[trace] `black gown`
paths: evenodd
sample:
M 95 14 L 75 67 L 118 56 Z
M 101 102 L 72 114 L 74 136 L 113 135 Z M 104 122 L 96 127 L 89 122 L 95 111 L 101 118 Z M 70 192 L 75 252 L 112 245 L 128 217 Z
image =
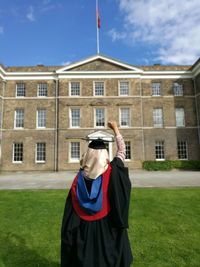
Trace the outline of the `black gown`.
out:
M 127 232 L 128 224 L 128 213 L 130 197 L 131 185 L 128 173 L 128 169 L 124 167 L 124 165 L 120 158 L 115 157 L 111 163 L 112 169 L 109 183 L 108 194 L 111 208 L 109 214 L 100 220 L 92 221 L 86 221 L 80 218 L 75 212 L 72 203 L 71 191 L 69 191 L 64 211 L 61 232 L 61 267 L 128 267 L 132 264 L 133 259 Z

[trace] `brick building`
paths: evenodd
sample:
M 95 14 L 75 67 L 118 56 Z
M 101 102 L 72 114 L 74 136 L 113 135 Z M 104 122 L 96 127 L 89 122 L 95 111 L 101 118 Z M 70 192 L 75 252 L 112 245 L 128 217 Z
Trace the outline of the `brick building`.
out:
M 143 160 L 164 160 L 168 159 L 195 160 L 200 160 L 200 59 L 193 66 L 167 66 L 157 65 L 136 67 L 101 55 L 97 55 L 64 67 L 49 67 L 41 65 L 33 67 L 8 67 L 0 66 L 0 158 L 0 168 L 7 171 L 26 170 L 65 170 L 77 169 L 79 165 L 79 160 L 87 145 L 83 138 L 90 136 L 97 138 L 103 136 L 108 139 L 113 140 L 112 132 L 107 128 L 107 121 L 112 120 L 117 120 L 126 143 L 127 153 L 126 165 L 132 168 L 140 168 Z M 116 153 L 114 144 L 110 142 L 108 146 L 110 158 Z

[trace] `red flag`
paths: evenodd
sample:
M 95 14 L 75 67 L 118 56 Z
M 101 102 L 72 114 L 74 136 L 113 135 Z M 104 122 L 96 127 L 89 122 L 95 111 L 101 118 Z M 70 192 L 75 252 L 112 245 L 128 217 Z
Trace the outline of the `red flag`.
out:
M 97 2 L 96 12 L 97 20 L 97 27 L 100 28 L 101 26 L 100 17 L 98 4 Z

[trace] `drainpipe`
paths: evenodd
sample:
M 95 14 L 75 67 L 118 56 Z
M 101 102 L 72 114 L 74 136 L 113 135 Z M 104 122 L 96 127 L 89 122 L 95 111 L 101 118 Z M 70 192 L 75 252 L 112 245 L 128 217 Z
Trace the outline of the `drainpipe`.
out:
M 143 109 L 142 94 L 142 88 L 141 77 L 140 79 L 140 97 L 141 103 L 140 101 L 141 105 L 140 103 L 141 120 L 142 136 L 142 161 L 146 160 L 145 159 L 145 153 L 144 138 L 144 124 Z
M 0 143 L 1 141 L 0 146 L 0 165 L 2 165 L 2 151 L 3 135 L 3 121 L 4 115 L 3 117 L 4 107 L 4 98 L 6 85 L 6 81 L 4 79 L 3 81 L 3 87 L 1 99 L 1 116 L 0 121 L 1 119 L 0 128 Z
M 58 98 L 59 82 L 58 77 L 56 76 L 54 81 L 55 83 L 55 129 L 54 127 L 55 131 L 54 148 L 54 171 L 57 172 L 58 172 L 58 120 L 59 116 L 58 111 Z
M 200 143 L 200 123 L 199 112 L 197 100 L 197 94 L 196 85 L 196 81 L 194 77 L 193 81 L 195 94 L 195 104 L 197 119 L 197 127 L 198 131 L 199 145 Z

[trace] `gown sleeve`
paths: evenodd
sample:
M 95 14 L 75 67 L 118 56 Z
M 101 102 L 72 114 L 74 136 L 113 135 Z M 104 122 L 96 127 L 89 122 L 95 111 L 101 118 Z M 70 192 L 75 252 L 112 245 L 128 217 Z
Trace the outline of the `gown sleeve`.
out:
M 111 163 L 112 169 L 110 180 L 108 193 L 109 195 L 110 205 L 111 209 L 109 215 L 111 223 L 114 228 L 128 228 L 128 217 L 129 207 L 131 188 L 131 183 L 129 177 L 128 168 L 124 167 L 124 163 L 123 162 L 119 157 L 115 157 Z

